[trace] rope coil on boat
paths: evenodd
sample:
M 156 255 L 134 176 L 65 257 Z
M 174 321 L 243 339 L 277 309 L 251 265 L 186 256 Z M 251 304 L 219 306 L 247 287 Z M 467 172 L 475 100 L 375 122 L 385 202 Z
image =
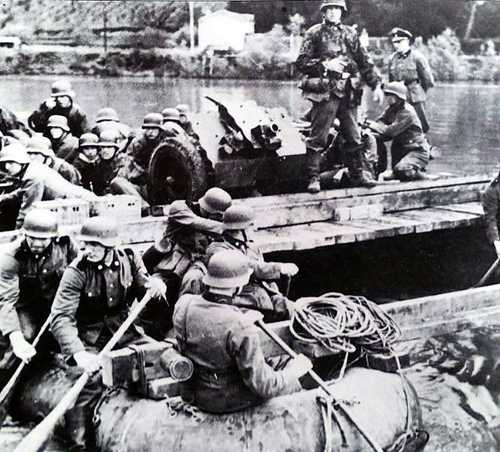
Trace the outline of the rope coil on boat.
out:
M 373 353 L 391 353 L 391 346 L 401 335 L 400 329 L 391 317 L 381 309 L 378 305 L 362 296 L 345 295 L 331 292 L 318 297 L 308 297 L 297 300 L 290 324 L 290 333 L 298 340 L 309 343 L 319 343 L 334 353 L 352 353 L 359 350 L 368 354 Z

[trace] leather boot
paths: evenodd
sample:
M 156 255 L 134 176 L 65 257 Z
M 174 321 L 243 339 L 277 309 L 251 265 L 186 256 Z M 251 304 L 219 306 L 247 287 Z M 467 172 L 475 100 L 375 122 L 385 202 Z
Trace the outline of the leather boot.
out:
M 85 409 L 75 407 L 66 412 L 65 416 L 66 430 L 69 442 L 69 452 L 91 452 L 91 449 L 87 442 L 89 431 L 89 420 Z
M 310 193 L 317 193 L 321 190 L 320 183 L 320 169 L 321 157 L 322 157 L 320 152 L 308 149 L 307 152 L 307 165 L 308 185 L 306 190 Z
M 358 145 L 345 149 L 345 157 L 346 161 L 345 163 L 348 169 L 350 183 L 354 187 L 365 187 L 369 188 L 378 184 L 370 172 L 363 169 L 363 154 L 365 149 L 363 145 Z

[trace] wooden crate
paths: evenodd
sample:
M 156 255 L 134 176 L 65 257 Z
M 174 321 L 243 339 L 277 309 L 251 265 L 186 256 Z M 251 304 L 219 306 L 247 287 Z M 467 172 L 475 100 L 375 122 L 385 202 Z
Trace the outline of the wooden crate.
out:
M 92 203 L 92 215 L 109 216 L 115 218 L 118 222 L 141 219 L 141 199 L 134 196 L 128 195 L 114 195 L 112 196 L 102 196 L 96 201 Z
M 38 208 L 47 209 L 57 214 L 59 226 L 69 226 L 80 225 L 85 222 L 89 215 L 90 208 L 88 202 L 80 199 L 57 199 L 59 200 L 42 201 L 35 203 L 34 207 Z

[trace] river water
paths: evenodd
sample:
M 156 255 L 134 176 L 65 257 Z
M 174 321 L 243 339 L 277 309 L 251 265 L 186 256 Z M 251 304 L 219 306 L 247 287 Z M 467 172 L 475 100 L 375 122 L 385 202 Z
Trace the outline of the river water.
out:
M 238 101 L 254 99 L 258 104 L 271 107 L 283 106 L 296 118 L 307 109 L 308 102 L 302 98 L 296 82 L 218 80 L 114 78 L 71 77 L 78 100 L 92 121 L 100 107 L 114 106 L 123 121 L 137 128 L 146 113 L 182 103 L 189 104 L 194 111 L 211 107 L 211 103 L 204 98 L 208 95 L 222 101 L 229 99 Z M 461 174 L 490 173 L 500 157 L 500 135 L 497 130 L 500 120 L 500 85 L 464 84 L 440 84 L 431 91 L 427 107 L 431 124 L 430 141 L 441 148 L 441 156 L 430 164 L 429 170 L 435 172 L 447 171 Z M 54 77 L 10 76 L 3 78 L 0 86 L 1 104 L 23 115 L 29 114 L 49 93 Z M 364 99 L 372 118 L 378 110 L 371 106 L 366 95 Z

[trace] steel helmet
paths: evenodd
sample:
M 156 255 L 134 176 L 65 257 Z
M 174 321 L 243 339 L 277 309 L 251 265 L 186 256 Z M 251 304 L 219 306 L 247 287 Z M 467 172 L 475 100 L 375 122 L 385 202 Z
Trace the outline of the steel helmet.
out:
M 343 8 L 345 12 L 347 12 L 347 8 L 346 1 L 344 0 L 334 0 L 330 1 L 323 1 L 320 7 L 320 11 L 322 11 L 326 8 L 331 7 L 339 7 Z
M 218 187 L 214 187 L 207 190 L 203 197 L 199 199 L 199 203 L 203 210 L 210 213 L 223 213 L 227 208 L 231 206 L 232 200 L 231 196 L 224 190 Z
M 403 100 L 406 100 L 408 92 L 406 87 L 404 83 L 402 82 L 392 81 L 394 82 L 389 82 L 384 88 L 384 93 L 387 94 L 392 94 Z
M 0 153 L 0 163 L 5 162 L 15 162 L 21 164 L 27 164 L 31 162 L 31 161 L 24 146 L 17 142 L 12 143 L 7 145 L 3 147 L 2 151 Z
M 99 139 L 98 144 L 101 147 L 115 147 L 117 150 L 119 147 L 119 143 L 118 145 L 117 140 L 119 137 L 117 133 L 114 129 L 108 128 L 101 132 Z
M 23 231 L 26 236 L 37 238 L 52 238 L 58 236 L 58 221 L 57 214 L 47 209 L 40 208 L 36 208 L 29 211 L 26 215 L 23 224 Z
M 179 121 L 180 119 L 180 113 L 178 109 L 176 108 L 165 108 L 162 112 L 163 121 Z
M 105 247 L 114 247 L 118 245 L 120 241 L 119 239 L 117 223 L 112 218 L 108 217 L 97 216 L 88 219 L 83 225 L 80 232 L 79 240 L 86 242 L 96 242 Z
M 242 230 L 250 228 L 252 226 L 254 218 L 254 212 L 252 208 L 246 206 L 238 205 L 232 205 L 224 212 L 223 219 L 223 230 Z
M 180 104 L 175 107 L 177 111 L 178 111 L 180 115 L 186 115 L 189 113 L 190 109 L 188 105 L 186 104 Z
M 59 128 L 67 132 L 71 131 L 70 130 L 68 123 L 68 121 L 66 117 L 61 115 L 53 115 L 48 118 L 47 128 Z
M 71 98 L 73 98 L 75 95 L 70 82 L 67 80 L 58 80 L 53 83 L 51 87 L 51 96 L 54 97 L 67 96 Z
M 55 156 L 51 143 L 49 139 L 41 135 L 37 135 L 30 138 L 27 143 L 26 149 L 29 154 L 33 153 L 34 154 L 41 154 L 47 157 L 54 158 Z
M 215 253 L 208 261 L 207 272 L 202 281 L 208 286 L 220 288 L 235 288 L 244 286 L 248 283 L 253 270 L 250 267 L 248 258 L 239 251 L 233 250 L 226 250 Z
M 98 123 L 104 121 L 112 121 L 119 122 L 119 118 L 117 113 L 115 109 L 108 107 L 107 107 L 100 109 L 97 113 L 96 119 L 96 123 Z
M 99 138 L 98 136 L 92 133 L 84 133 L 79 139 L 79 148 L 96 147 L 98 146 Z
M 142 129 L 151 128 L 163 129 L 162 125 L 163 123 L 163 118 L 162 114 L 158 113 L 148 113 L 144 118 L 143 120 Z

